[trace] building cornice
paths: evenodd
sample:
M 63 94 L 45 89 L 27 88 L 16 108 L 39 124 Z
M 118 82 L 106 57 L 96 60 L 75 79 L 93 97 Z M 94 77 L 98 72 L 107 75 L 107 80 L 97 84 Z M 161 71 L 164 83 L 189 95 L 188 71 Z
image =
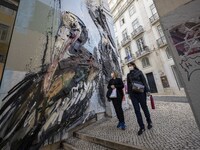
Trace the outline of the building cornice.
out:
M 122 16 L 122 14 L 130 7 L 128 6 L 132 6 L 130 5 L 136 0 L 130 0 L 122 6 L 121 9 L 118 13 L 118 14 L 114 16 L 114 24 L 118 19 L 118 18 Z M 112 14 L 113 14 L 113 13 L 111 10 Z

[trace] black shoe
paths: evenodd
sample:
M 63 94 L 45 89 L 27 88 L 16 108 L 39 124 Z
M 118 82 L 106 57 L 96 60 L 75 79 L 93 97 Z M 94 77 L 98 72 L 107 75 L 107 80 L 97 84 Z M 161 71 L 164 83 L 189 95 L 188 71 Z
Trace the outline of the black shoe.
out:
M 145 130 L 145 128 L 140 128 L 139 132 L 138 130 L 138 135 L 141 135 Z
M 152 124 L 148 124 L 147 128 L 150 129 L 153 127 Z

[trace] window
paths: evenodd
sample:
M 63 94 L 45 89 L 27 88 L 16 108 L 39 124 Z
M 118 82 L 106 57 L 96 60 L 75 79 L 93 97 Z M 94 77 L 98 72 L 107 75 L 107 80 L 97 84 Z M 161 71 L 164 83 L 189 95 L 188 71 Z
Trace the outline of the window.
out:
M 125 29 L 122 33 L 122 35 L 123 39 L 127 39 L 128 37 L 127 30 Z
M 0 53 L 0 63 L 4 63 L 4 55 L 1 55 Z
M 167 46 L 166 51 L 166 52 L 168 59 L 172 58 L 172 56 L 171 52 Z
M 121 27 L 124 23 L 125 25 L 125 21 L 124 17 L 120 19 L 120 25 Z
M 170 86 L 168 81 L 167 76 L 166 77 L 165 75 L 160 77 L 161 79 L 161 83 L 162 81 L 163 88 L 169 88 Z
M 131 5 L 129 9 L 129 15 L 132 16 L 136 11 L 136 10 L 134 6 L 135 5 Z
M 142 64 L 143 68 L 150 66 L 150 63 L 148 58 L 146 57 L 142 59 Z
M 152 15 L 156 14 L 157 12 L 156 8 L 154 4 L 153 3 L 150 7 L 150 8 Z
M 142 37 L 140 38 L 137 40 L 136 39 L 137 46 L 140 52 L 143 52 L 144 51 L 146 46 L 145 46 L 143 38 Z
M 2 24 L 0 24 L 0 40 L 4 41 L 8 38 L 7 37 L 9 29 L 9 26 Z
M 132 55 L 131 54 L 131 50 L 130 46 L 128 46 L 125 48 L 126 58 L 127 60 L 130 59 Z
M 183 88 L 183 84 L 181 79 L 179 77 L 176 66 L 174 65 L 172 66 L 171 66 L 174 76 L 176 80 L 177 84 L 179 88 Z
M 137 18 L 136 21 L 135 19 L 132 23 L 133 30 L 137 29 L 139 27 L 139 23 Z
M 158 24 L 157 29 L 160 37 L 163 37 L 164 35 L 163 31 L 160 24 L 159 26 Z

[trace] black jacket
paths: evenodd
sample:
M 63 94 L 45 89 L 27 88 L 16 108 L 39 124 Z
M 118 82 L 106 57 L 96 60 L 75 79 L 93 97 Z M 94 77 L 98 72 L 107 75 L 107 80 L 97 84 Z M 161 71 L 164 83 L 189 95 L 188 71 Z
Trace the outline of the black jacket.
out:
M 144 85 L 145 87 L 145 92 L 150 92 L 150 91 L 145 78 L 142 72 L 143 71 L 137 70 L 139 69 L 133 69 L 135 70 L 131 70 L 127 75 L 127 82 L 128 94 L 129 94 L 134 91 L 132 91 L 132 86 L 131 82 L 134 81 L 138 82 Z
M 112 85 L 114 85 L 116 87 L 117 91 L 117 98 L 122 99 L 124 95 L 123 90 L 124 86 L 123 82 L 121 78 L 117 78 L 115 79 L 111 79 L 109 82 L 107 87 L 108 89 L 107 95 L 106 95 L 109 100 L 109 97 L 112 92 L 111 84 Z

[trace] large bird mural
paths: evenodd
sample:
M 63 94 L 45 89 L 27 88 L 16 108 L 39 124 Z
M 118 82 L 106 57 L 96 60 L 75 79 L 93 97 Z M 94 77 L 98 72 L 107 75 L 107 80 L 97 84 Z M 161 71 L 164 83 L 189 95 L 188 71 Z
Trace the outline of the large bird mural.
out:
M 44 51 L 41 70 L 35 73 L 28 73 L 23 80 L 11 89 L 3 100 L 4 104 L 0 110 L 0 149 L 22 150 L 35 149 L 39 149 L 44 142 L 50 137 L 52 137 L 58 133 L 75 125 L 85 120 L 88 116 L 93 114 L 86 115 L 85 113 L 89 105 L 94 90 L 98 91 L 99 96 L 98 100 L 103 107 L 105 105 L 104 88 L 104 84 L 103 80 L 107 81 L 109 79 L 109 75 L 113 69 L 120 69 L 115 51 L 115 45 L 113 40 L 103 11 L 100 7 L 92 6 L 88 4 L 88 10 L 91 17 L 98 29 L 101 39 L 97 47 L 94 48 L 94 54 L 90 53 L 84 46 L 88 39 L 88 29 L 81 19 L 77 16 L 67 11 L 60 13 L 61 23 L 58 29 L 53 49 L 52 58 L 51 63 L 45 65 L 46 49 Z

